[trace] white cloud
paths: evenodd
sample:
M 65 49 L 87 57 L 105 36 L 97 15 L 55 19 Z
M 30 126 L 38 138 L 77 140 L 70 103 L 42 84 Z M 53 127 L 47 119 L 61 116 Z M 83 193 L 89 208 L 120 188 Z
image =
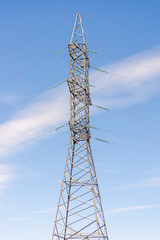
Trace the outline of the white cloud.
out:
M 55 211 L 56 211 L 57 207 L 52 207 L 54 208 L 50 208 L 45 210 L 40 210 L 33 212 L 37 214 L 42 214 L 51 213 Z
M 112 214 L 119 213 L 123 213 L 131 211 L 140 210 L 146 209 L 150 209 L 159 207 L 159 205 L 137 205 L 139 206 L 134 206 L 122 208 L 112 209 L 105 211 L 105 214 Z

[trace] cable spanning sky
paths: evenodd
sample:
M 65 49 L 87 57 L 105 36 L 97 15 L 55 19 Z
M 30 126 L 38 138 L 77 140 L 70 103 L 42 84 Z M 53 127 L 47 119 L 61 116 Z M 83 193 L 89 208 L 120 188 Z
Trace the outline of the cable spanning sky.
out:
M 1 34 L 0 55 L 0 167 L 0 239 L 7 240 L 36 240 L 51 239 L 55 215 L 69 141 L 69 128 L 67 124 L 69 120 L 69 93 L 66 80 L 69 75 L 69 55 L 67 46 L 70 41 L 76 13 L 81 11 L 81 15 L 90 57 L 90 89 L 92 105 L 90 115 L 91 143 L 108 231 L 109 239 L 120 240 L 143 240 L 160 240 L 160 196 L 159 192 L 160 184 L 160 152 L 159 148 L 160 116 L 159 106 L 160 102 L 160 31 L 159 23 L 160 19 L 159 13 L 160 4 L 158 0 L 113 1 L 99 0 L 65 1 L 37 0 L 33 1 L 7 0 L 0 3 L 0 30 Z

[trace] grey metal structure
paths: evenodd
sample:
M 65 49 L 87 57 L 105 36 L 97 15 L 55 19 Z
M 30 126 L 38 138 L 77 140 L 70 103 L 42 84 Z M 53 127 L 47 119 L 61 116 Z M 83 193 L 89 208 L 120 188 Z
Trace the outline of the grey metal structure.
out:
M 91 103 L 89 89 L 89 77 L 88 73 L 89 65 L 89 59 L 87 46 L 80 13 L 77 13 L 70 44 L 68 45 L 70 57 L 70 77 L 67 81 L 70 93 L 70 119 L 69 123 L 70 129 L 70 140 L 66 163 L 64 173 L 60 194 L 56 216 L 53 232 L 52 240 L 82 239 L 108 239 L 106 226 L 97 179 L 90 144 L 89 113 L 89 106 Z

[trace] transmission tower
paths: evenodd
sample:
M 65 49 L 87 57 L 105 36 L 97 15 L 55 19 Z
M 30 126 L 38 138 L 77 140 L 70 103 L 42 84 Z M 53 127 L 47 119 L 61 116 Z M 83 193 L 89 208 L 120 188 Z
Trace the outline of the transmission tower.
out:
M 70 140 L 66 163 L 64 173 L 57 210 L 53 232 L 52 240 L 58 240 L 65 239 L 63 240 L 76 239 L 103 239 L 108 240 L 106 225 L 99 190 L 92 154 L 90 143 L 89 112 L 89 106 L 91 103 L 89 89 L 89 74 L 88 76 L 89 62 L 88 49 L 86 44 L 86 40 L 82 24 L 80 13 L 77 13 L 70 44 L 68 46 L 70 57 L 70 77 L 67 81 L 70 93 L 70 119 L 69 123 L 70 129 Z

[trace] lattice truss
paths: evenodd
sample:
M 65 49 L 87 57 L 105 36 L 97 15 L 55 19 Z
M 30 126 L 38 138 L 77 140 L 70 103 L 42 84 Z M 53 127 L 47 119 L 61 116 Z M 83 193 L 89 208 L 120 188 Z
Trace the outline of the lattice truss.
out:
M 71 239 L 108 239 L 107 231 L 104 217 L 96 174 L 90 144 L 89 115 L 89 105 L 91 104 L 89 90 L 89 79 L 88 74 L 89 64 L 89 60 L 85 37 L 80 13 L 77 13 L 76 19 L 70 44 L 68 45 L 70 57 L 70 78 L 67 80 L 70 92 L 70 119 L 69 123 L 70 129 L 70 141 L 63 179 L 56 216 L 53 233 L 52 240 Z

